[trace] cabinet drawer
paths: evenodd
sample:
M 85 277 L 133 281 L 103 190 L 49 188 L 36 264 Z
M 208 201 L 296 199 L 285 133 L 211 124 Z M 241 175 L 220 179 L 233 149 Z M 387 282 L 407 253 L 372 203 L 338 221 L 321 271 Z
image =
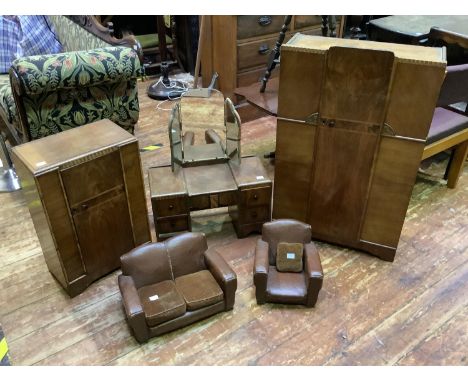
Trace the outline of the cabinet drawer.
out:
M 236 192 L 234 191 L 230 191 L 232 192 L 227 192 L 219 194 L 218 203 L 219 203 L 219 207 L 225 207 L 236 204 Z
M 250 207 L 252 206 L 269 205 L 271 200 L 271 187 L 263 187 L 259 188 L 254 188 L 242 190 L 240 200 L 241 204 Z
M 322 18 L 321 16 L 313 15 L 297 15 L 299 16 L 294 16 L 294 25 L 295 29 L 297 29 L 312 26 L 321 26 L 322 24 Z
M 259 68 L 244 72 L 237 75 L 237 87 L 241 87 L 248 86 L 254 83 L 258 83 L 259 85 L 265 74 L 266 70 L 266 64 Z M 278 76 L 280 71 L 278 66 L 272 71 L 270 79 Z
M 177 215 L 186 214 L 188 213 L 188 208 L 187 197 L 181 196 L 182 197 L 177 197 L 165 199 L 153 199 L 152 201 L 153 211 L 156 217 L 161 217 Z
M 272 38 L 241 44 L 239 44 L 237 48 L 238 66 L 238 71 L 240 71 L 253 67 L 261 65 L 266 68 L 267 63 L 269 55 L 271 51 L 275 46 L 277 38 Z
M 274 33 L 279 33 L 283 24 L 284 20 L 284 16 L 252 15 L 248 15 L 244 16 L 237 16 L 237 38 L 242 39 Z
M 198 196 L 192 196 L 190 199 L 190 209 L 193 210 L 198 210 L 209 209 L 210 207 L 210 196 L 208 195 L 202 195 Z
M 245 224 L 259 222 L 270 221 L 270 206 L 263 205 L 265 206 L 244 208 L 239 211 L 239 220 L 240 224 Z
M 190 215 L 183 215 L 167 218 L 156 219 L 155 223 L 157 233 L 160 234 L 176 232 L 189 230 L 189 223 Z

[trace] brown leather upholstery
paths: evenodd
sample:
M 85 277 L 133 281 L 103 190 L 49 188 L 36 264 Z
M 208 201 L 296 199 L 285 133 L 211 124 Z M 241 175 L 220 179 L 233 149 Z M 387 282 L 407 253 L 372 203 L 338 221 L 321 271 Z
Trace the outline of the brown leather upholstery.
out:
M 184 299 L 177 290 L 175 283 L 171 280 L 166 280 L 159 283 L 141 287 L 138 291 L 138 295 L 142 304 L 145 315 L 146 321 L 149 326 L 153 326 L 166 321 L 183 315 L 186 311 L 186 305 Z M 150 298 L 156 296 L 158 297 L 153 302 Z
M 312 308 L 315 304 L 323 281 L 323 272 L 318 251 L 311 239 L 311 226 L 293 219 L 284 219 L 265 223 L 262 230 L 262 238 L 257 241 L 254 264 L 254 281 L 257 303 L 262 304 L 266 302 L 290 304 L 302 304 Z M 276 251 L 278 242 L 299 243 L 304 243 L 304 269 L 301 273 L 278 272 L 276 268 Z
M 235 273 L 220 255 L 214 252 L 209 254 L 205 253 L 208 247 L 203 233 L 186 233 L 171 238 L 164 242 L 145 244 L 134 249 L 121 257 L 122 273 L 118 280 L 127 319 L 137 340 L 143 342 L 154 336 L 174 330 L 219 312 L 233 308 L 237 286 L 237 278 Z
M 269 247 L 269 265 L 275 265 L 276 261 L 276 255 L 277 247 L 279 242 L 300 243 L 306 244 L 311 241 L 311 229 L 310 225 L 291 219 L 284 219 L 266 223 L 262 226 L 262 240 L 268 243 Z
M 203 270 L 198 272 L 186 275 L 176 278 L 175 283 L 179 292 L 183 297 L 188 310 L 191 311 L 210 305 L 223 300 L 223 292 L 222 290 L 214 278 L 208 270 Z

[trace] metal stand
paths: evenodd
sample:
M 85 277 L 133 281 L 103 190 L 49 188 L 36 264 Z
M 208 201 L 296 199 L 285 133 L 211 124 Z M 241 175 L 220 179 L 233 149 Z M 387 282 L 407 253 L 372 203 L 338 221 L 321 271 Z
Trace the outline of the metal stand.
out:
M 180 97 L 182 94 L 188 90 L 184 83 L 180 81 L 176 80 L 170 80 L 168 76 L 168 72 L 169 66 L 166 62 L 161 62 L 161 72 L 162 76 L 159 80 L 152 83 L 148 88 L 147 92 L 149 97 L 155 99 L 161 100 L 172 99 Z
M 0 133 L 0 144 L 4 154 L 8 167 L 0 167 L 0 192 L 12 192 L 21 189 L 18 177 L 13 167 L 13 164 L 9 155 L 3 136 Z

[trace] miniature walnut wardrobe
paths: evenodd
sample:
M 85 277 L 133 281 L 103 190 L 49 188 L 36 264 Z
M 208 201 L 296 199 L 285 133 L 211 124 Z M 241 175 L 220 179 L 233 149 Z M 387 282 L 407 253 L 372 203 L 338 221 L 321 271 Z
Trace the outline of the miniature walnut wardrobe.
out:
M 136 138 L 109 120 L 102 120 L 17 146 L 12 149 L 12 156 L 21 181 L 24 193 L 48 268 L 71 297 L 82 292 L 91 282 L 120 267 L 120 256 L 141 244 L 151 240 L 149 229 L 140 158 Z
M 325 38 L 298 34 L 282 47 L 278 107 L 273 217 L 297 219 L 311 224 L 313 238 L 363 250 L 390 261 L 394 258 L 406 212 L 445 70 L 445 52 L 441 49 L 366 41 Z

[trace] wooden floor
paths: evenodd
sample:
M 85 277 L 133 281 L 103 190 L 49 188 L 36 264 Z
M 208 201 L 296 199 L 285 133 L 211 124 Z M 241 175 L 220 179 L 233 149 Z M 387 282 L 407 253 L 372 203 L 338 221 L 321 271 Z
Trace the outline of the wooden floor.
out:
M 15 365 L 335 365 L 468 365 L 468 165 L 456 190 L 447 189 L 441 177 L 446 158 L 429 165 L 425 175 L 418 175 L 394 263 L 388 263 L 359 252 L 317 242 L 325 274 L 324 284 L 314 309 L 269 304 L 257 306 L 252 281 L 253 254 L 257 234 L 237 241 L 227 215 L 221 210 L 194 216 L 194 230 L 206 232 L 211 249 L 217 251 L 230 263 L 239 278 L 234 309 L 160 337 L 154 338 L 144 345 L 138 344 L 131 334 L 125 320 L 117 282 L 118 270 L 96 282 L 80 295 L 70 300 L 47 269 L 22 192 L 0 195 L 0 322 L 9 345 L 11 362 Z M 149 166 L 170 163 L 167 132 L 168 111 L 156 109 L 158 102 L 148 99 L 145 94 L 146 83 L 140 83 L 140 122 L 136 134 L 142 147 L 159 143 L 164 146 L 156 151 L 141 152 L 147 187 L 146 170 Z M 274 149 L 275 119 L 268 117 L 243 125 L 242 134 L 243 154 L 261 154 Z M 264 159 L 269 173 L 273 176 L 273 166 Z M 165 103 L 159 107 L 169 108 L 171 104 Z

